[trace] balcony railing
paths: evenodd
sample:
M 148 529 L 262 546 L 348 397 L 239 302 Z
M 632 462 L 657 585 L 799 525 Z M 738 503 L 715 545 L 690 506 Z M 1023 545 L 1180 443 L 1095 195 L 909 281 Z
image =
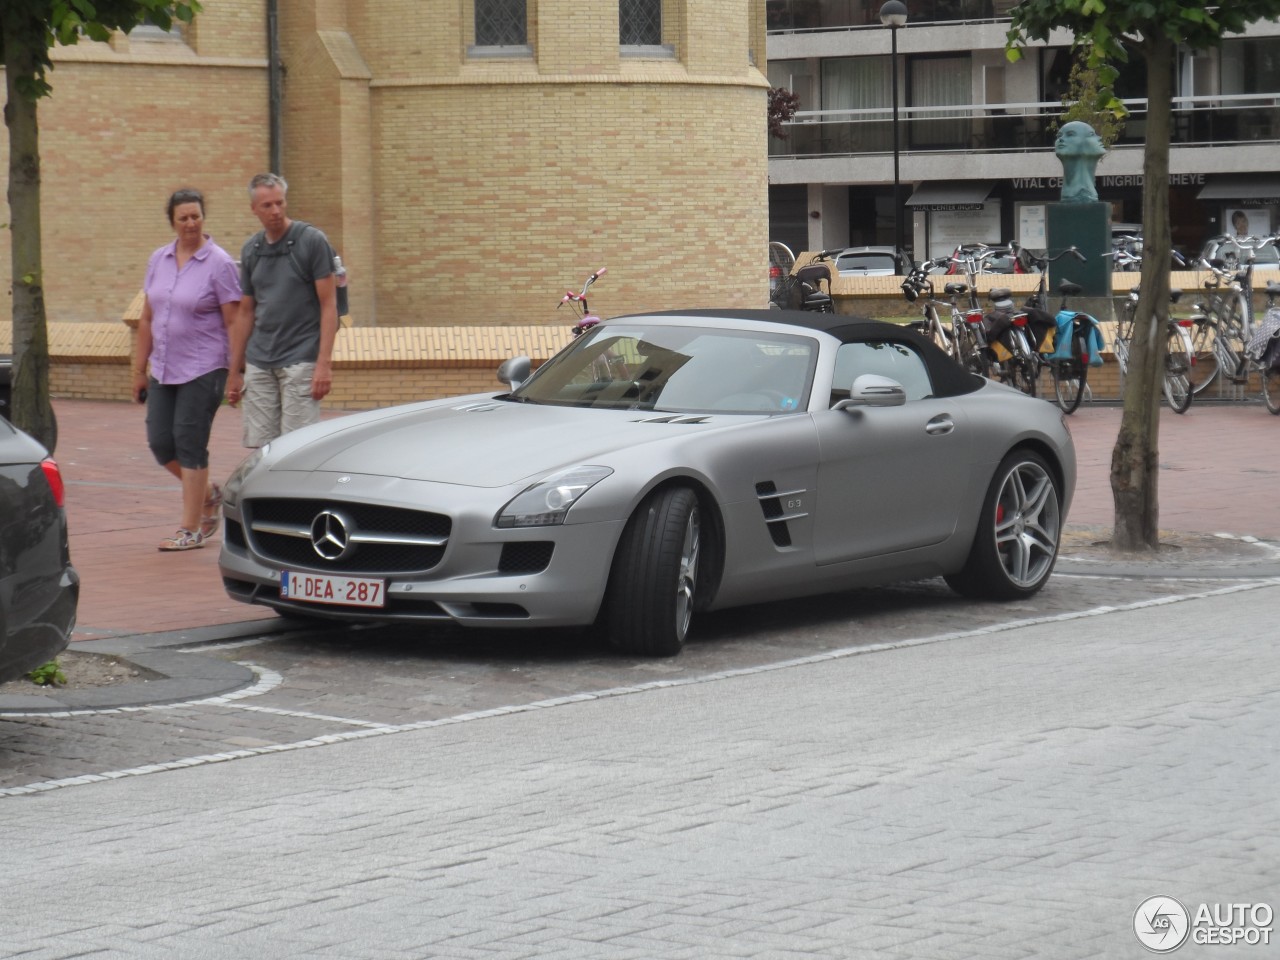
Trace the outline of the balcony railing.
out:
M 899 107 L 901 152 L 1026 152 L 1052 149 L 1056 126 L 1061 122 L 1062 104 L 1051 102 L 932 107 Z M 1218 145 L 1280 141 L 1280 93 L 1174 97 L 1171 143 L 1175 145 Z M 801 111 L 786 125 L 787 139 L 770 138 L 770 157 L 807 158 L 891 153 L 893 149 L 892 113 L 889 108 L 849 110 Z M 1117 144 L 1123 145 L 1145 143 L 1147 100 L 1124 100 L 1130 113 Z
M 866 26 L 882 27 L 879 17 L 879 10 L 885 0 L 767 0 L 767 29 L 771 32 L 812 32 Z M 1015 0 L 912 0 L 910 7 L 911 22 L 917 24 L 931 22 L 979 22 L 1008 17 Z

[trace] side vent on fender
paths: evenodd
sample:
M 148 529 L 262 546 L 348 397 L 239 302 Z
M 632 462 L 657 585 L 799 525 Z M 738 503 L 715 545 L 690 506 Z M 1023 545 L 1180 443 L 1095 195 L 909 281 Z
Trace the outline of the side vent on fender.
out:
M 779 491 L 773 481 L 766 481 L 755 484 L 756 493 L 768 531 L 775 545 L 779 547 L 788 547 L 793 544 L 788 526 L 788 521 L 798 520 L 809 515 L 801 509 L 807 497 L 807 491 L 802 489 L 783 491 Z
M 460 405 L 454 409 L 460 412 L 467 412 L 471 413 L 480 412 L 486 412 L 499 409 L 503 406 L 490 400 Z

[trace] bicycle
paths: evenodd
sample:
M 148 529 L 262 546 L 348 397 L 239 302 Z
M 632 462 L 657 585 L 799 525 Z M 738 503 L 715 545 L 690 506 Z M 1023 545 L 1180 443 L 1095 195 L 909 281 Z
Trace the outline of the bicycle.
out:
M 908 303 L 916 303 L 923 294 L 925 298 L 921 306 L 924 319 L 911 324 L 918 334 L 934 343 L 966 369 L 983 376 L 991 376 L 991 366 L 987 350 L 988 345 L 982 327 L 983 314 L 973 293 L 972 277 L 967 277 L 968 282 L 947 281 L 943 290 L 950 299 L 950 303 L 936 299 L 930 272 L 953 265 L 953 257 L 941 257 L 916 264 L 900 286 Z M 950 326 L 944 324 L 939 312 L 944 307 L 950 312 Z
M 1190 407 L 1195 394 L 1192 388 L 1192 374 L 1196 361 L 1195 351 L 1190 331 L 1194 326 L 1194 320 L 1174 318 L 1171 314 L 1164 318 L 1165 332 L 1165 357 L 1162 389 L 1169 406 L 1175 413 L 1184 414 Z M 1130 354 L 1130 345 L 1134 337 L 1136 309 L 1141 289 L 1136 286 L 1131 289 L 1118 315 L 1113 351 L 1123 376 L 1127 376 Z M 1183 291 L 1175 288 L 1170 290 L 1170 303 L 1175 304 L 1179 302 Z
M 1053 394 L 1061 411 L 1065 413 L 1075 413 L 1089 388 L 1089 367 L 1102 365 L 1102 329 L 1096 317 L 1066 306 L 1066 298 L 1078 296 L 1083 288 L 1069 280 L 1063 280 L 1057 287 L 1062 295 L 1062 302 L 1053 318 L 1052 336 L 1046 335 L 1039 346 L 1038 353 L 1043 366 L 1047 366 L 1053 381 Z
M 1101 353 L 1101 337 L 1097 320 L 1088 314 L 1067 310 L 1066 297 L 1079 294 L 1082 288 L 1066 279 L 1058 285 L 1063 300 L 1056 315 L 1049 313 L 1047 305 L 1048 265 L 1069 254 L 1083 263 L 1085 256 L 1075 247 L 1070 247 L 1051 257 L 1010 244 L 1007 250 L 1025 271 L 1039 274 L 1037 286 L 1020 311 L 1013 309 L 1010 288 L 995 288 L 988 294 L 996 307 L 989 319 L 990 331 L 1007 320 L 1008 333 L 1003 335 L 1008 349 L 1013 355 L 1008 361 L 1010 385 L 1036 397 L 1041 372 L 1046 368 L 1050 371 L 1056 404 L 1067 414 L 1074 413 L 1087 393 L 1087 369 Z
M 1267 308 L 1262 321 L 1245 347 L 1245 354 L 1255 368 L 1259 371 L 1264 401 L 1269 412 L 1273 415 L 1280 415 L 1280 308 L 1275 304 L 1280 295 L 1280 284 L 1269 280 L 1264 290 L 1267 297 Z
M 1191 390 L 1198 395 L 1221 376 L 1220 384 L 1227 381 L 1243 387 L 1255 371 L 1261 372 L 1260 365 L 1245 354 L 1245 347 L 1254 334 L 1252 295 L 1252 277 L 1256 251 L 1276 243 L 1278 237 L 1272 236 L 1253 244 L 1242 240 L 1232 241 L 1249 252 L 1243 264 L 1236 268 L 1219 259 L 1197 261 L 1198 266 L 1209 271 L 1211 275 L 1204 281 L 1205 299 L 1196 304 L 1197 314 L 1191 318 L 1193 323 L 1192 345 L 1193 353 Z
M 607 268 L 603 267 L 587 277 L 580 292 L 566 291 L 558 304 L 557 309 L 568 303 L 577 316 L 577 321 L 571 329 L 572 336 L 577 338 L 601 322 L 601 318 L 591 313 L 587 301 L 587 293 L 591 286 L 607 272 Z M 591 363 L 590 375 L 595 382 L 601 382 L 631 379 L 630 373 L 626 358 L 619 354 L 610 346 Z
M 569 303 L 579 320 L 572 328 L 572 332 L 575 338 L 599 322 L 601 318 L 590 313 L 587 301 L 587 290 L 608 271 L 606 267 L 602 267 L 587 277 L 580 292 L 576 293 L 571 290 L 566 291 L 558 304 L 557 309 Z

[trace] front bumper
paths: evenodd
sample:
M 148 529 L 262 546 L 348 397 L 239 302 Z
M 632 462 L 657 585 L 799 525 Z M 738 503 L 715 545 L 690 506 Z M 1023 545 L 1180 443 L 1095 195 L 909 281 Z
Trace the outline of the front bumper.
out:
M 219 562 L 225 589 L 234 600 L 268 606 L 284 613 L 361 622 L 449 622 L 478 627 L 538 627 L 590 625 L 597 618 L 606 588 L 613 554 L 625 520 L 499 530 L 493 526 L 494 508 L 476 506 L 476 492 L 439 485 L 427 485 L 431 511 L 447 515 L 452 522 L 447 544 L 431 569 L 405 572 L 337 568 L 321 563 L 283 563 L 258 551 L 255 531 L 245 529 L 243 511 L 229 505 Z M 385 582 L 385 607 L 373 608 L 309 602 L 280 596 L 281 570 L 376 578 Z M 385 495 L 361 500 L 361 478 L 349 479 L 342 492 L 344 500 L 325 500 L 336 505 L 373 501 L 413 509 L 423 502 L 422 498 L 392 500 Z M 369 487 L 383 485 L 381 478 L 366 478 Z

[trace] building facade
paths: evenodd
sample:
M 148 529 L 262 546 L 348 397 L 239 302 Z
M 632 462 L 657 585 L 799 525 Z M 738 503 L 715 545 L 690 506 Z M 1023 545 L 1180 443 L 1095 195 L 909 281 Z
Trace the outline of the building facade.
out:
M 353 322 L 386 326 L 568 323 L 555 309 L 562 293 L 602 265 L 610 269 L 591 304 L 603 313 L 717 303 L 752 307 L 767 302 L 767 279 L 758 262 L 732 251 L 764 249 L 768 235 L 764 0 L 431 0 L 206 0 L 194 23 L 167 33 L 148 26 L 103 42 L 54 48 L 53 97 L 40 102 L 46 304 L 51 322 L 118 319 L 138 291 L 149 252 L 172 237 L 163 206 L 172 189 L 193 185 L 206 193 L 208 230 L 234 255 L 258 225 L 249 208 L 246 183 L 277 156 L 289 187 L 290 214 L 324 228 L 348 265 Z M 9 239 L 0 232 L 0 284 L 9 283 Z
M 883 0 L 768 0 L 769 80 L 798 94 L 800 107 L 784 138 L 770 140 L 770 237 L 802 250 L 894 243 L 899 206 L 895 204 L 893 94 L 896 70 L 898 186 L 906 244 L 917 259 L 947 254 L 960 242 L 1018 243 L 1044 248 L 1045 204 L 1058 199 L 1063 166 L 1053 153 L 1054 128 L 1072 67 L 1069 34 L 1026 48 L 1020 62 L 1007 61 L 1005 43 L 1013 0 L 906 0 L 909 21 L 894 32 L 879 21 Z M 1280 230 L 1280 179 L 1275 158 L 1280 141 L 1280 24 L 1265 22 L 1207 52 L 1181 51 L 1177 57 L 1169 185 L 1174 247 L 1195 254 L 1210 237 L 1231 231 L 1243 210 L 1249 234 L 1265 236 Z M 1145 109 L 1145 65 L 1138 61 L 1123 68 L 1115 89 L 1132 112 L 1119 138 L 1097 169 L 1098 198 L 1111 204 L 1112 223 L 1140 226 Z

